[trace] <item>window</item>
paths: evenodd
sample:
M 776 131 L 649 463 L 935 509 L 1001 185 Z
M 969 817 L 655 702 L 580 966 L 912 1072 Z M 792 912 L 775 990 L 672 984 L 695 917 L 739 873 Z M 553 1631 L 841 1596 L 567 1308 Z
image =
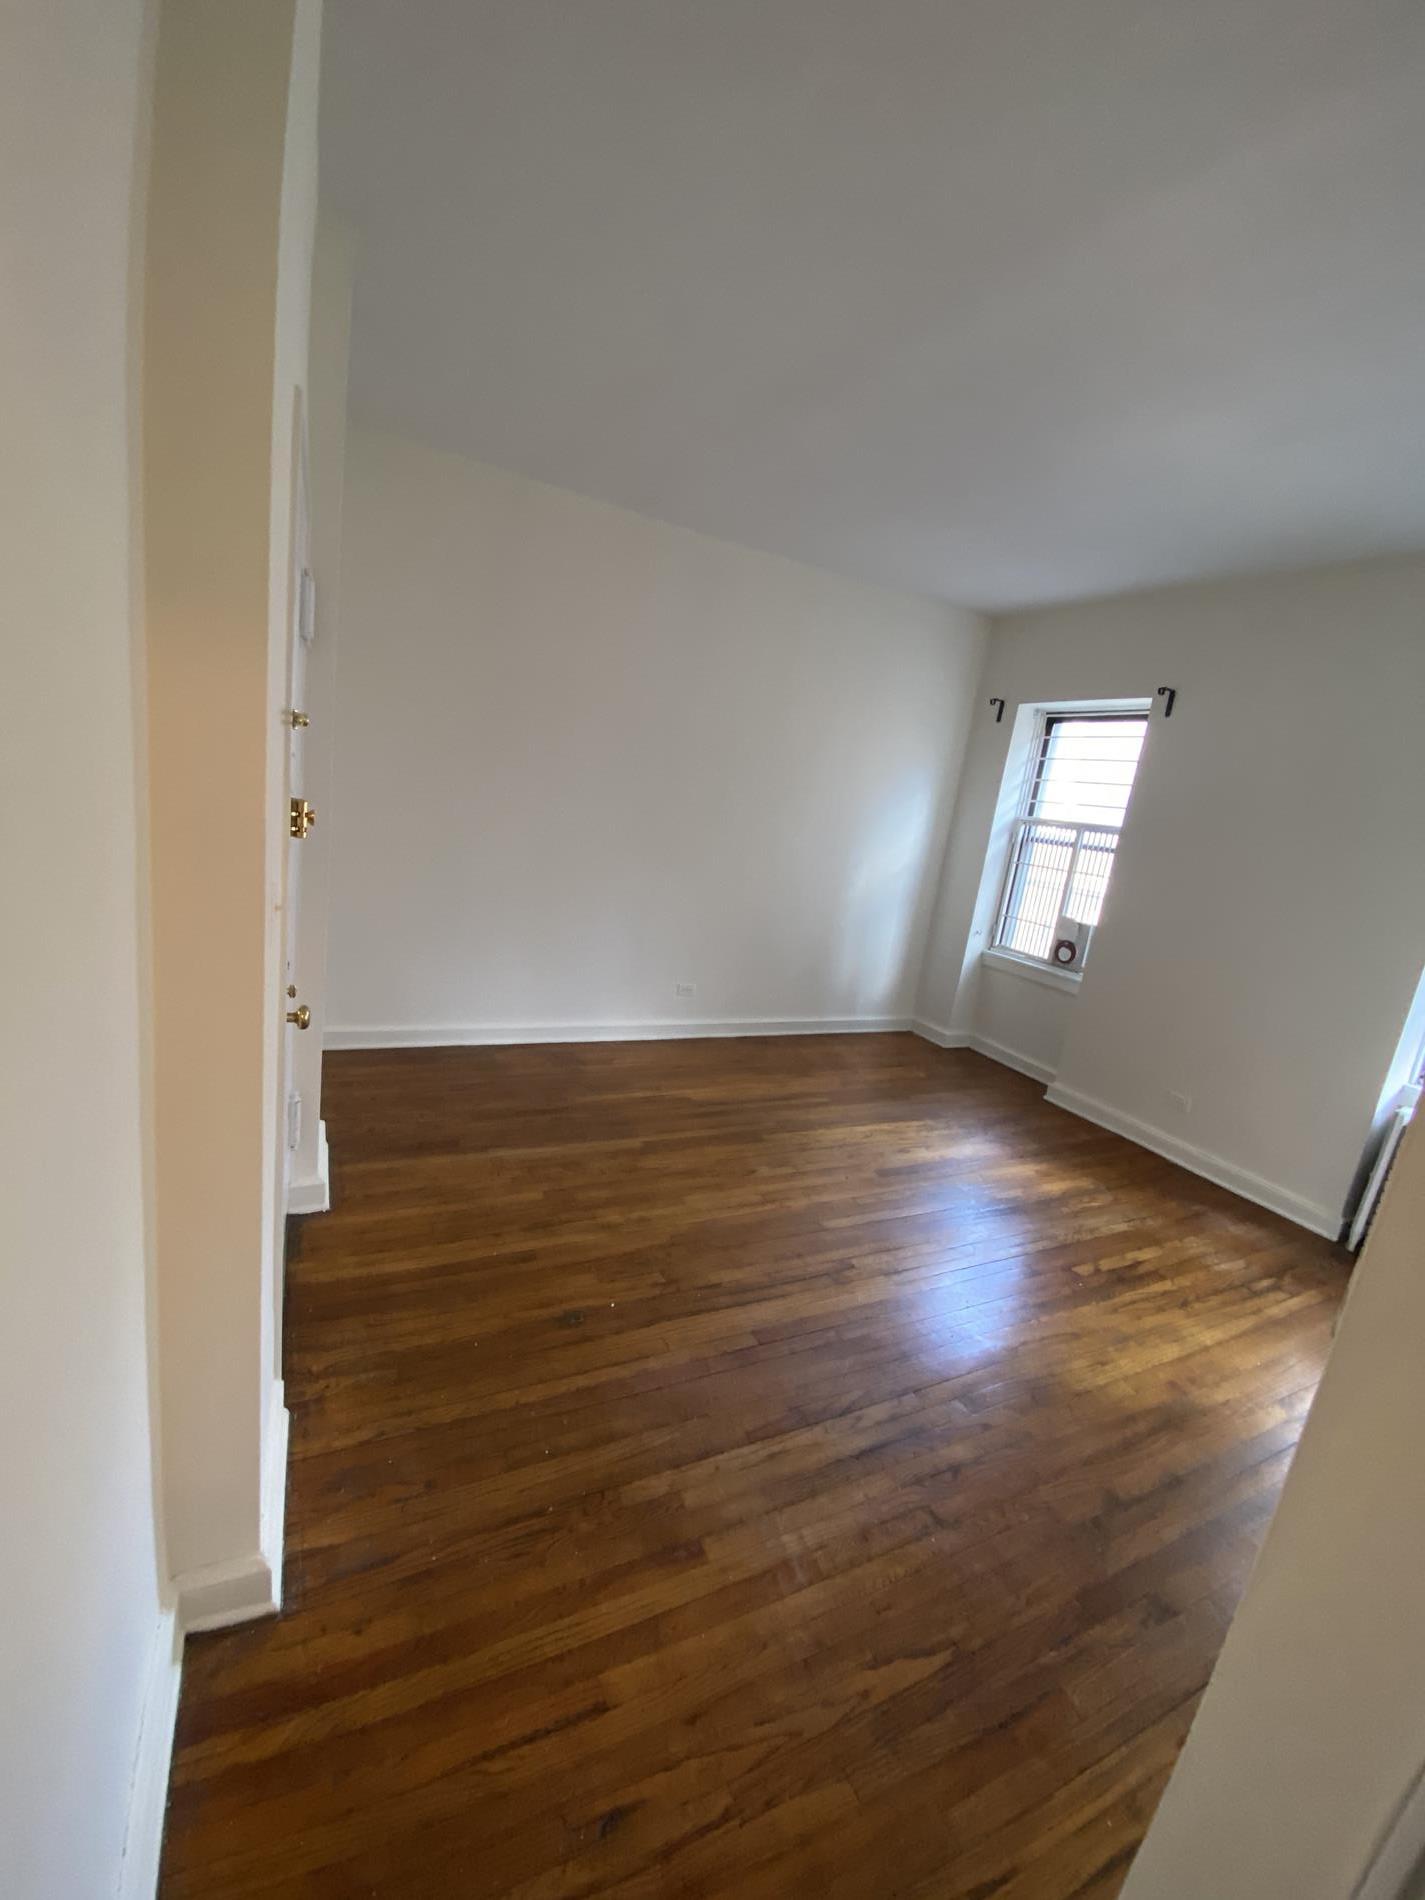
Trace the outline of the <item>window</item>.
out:
M 1042 962 L 1049 962 L 1062 917 L 1077 925 L 1093 926 L 1100 915 L 1147 727 L 1147 714 L 1071 710 L 1045 714 L 1031 754 L 1026 786 L 1015 825 L 1008 872 L 993 943 L 997 948 Z

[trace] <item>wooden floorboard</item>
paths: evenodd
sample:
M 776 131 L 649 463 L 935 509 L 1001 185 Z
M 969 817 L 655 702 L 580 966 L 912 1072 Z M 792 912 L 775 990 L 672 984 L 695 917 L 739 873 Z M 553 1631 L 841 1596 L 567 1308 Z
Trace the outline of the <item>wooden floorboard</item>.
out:
M 286 1391 L 292 1414 L 285 1611 L 278 1621 L 189 1640 L 161 1885 L 166 1900 L 268 1897 L 890 1896 L 951 1900 L 1108 1900 L 1117 1890 L 1191 1719 L 1274 1503 L 1323 1361 L 1346 1270 L 1336 1249 L 1045 1102 L 1038 1086 L 973 1054 L 888 1035 L 356 1053 L 326 1058 L 335 1211 L 303 1222 L 287 1279 Z

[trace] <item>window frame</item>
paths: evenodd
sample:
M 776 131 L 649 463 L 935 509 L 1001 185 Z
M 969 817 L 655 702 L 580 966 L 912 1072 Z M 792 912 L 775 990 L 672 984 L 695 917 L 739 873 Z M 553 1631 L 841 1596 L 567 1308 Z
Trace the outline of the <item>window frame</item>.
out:
M 992 966 L 1074 990 L 1082 980 L 1082 969 L 1065 970 L 1049 957 L 1014 948 L 1002 941 L 1020 862 L 1024 832 L 1035 823 L 1075 832 L 1064 889 L 1066 895 L 1072 889 L 1085 832 L 1114 834 L 1114 863 L 1142 761 L 1141 750 L 1123 819 L 1119 823 L 1049 820 L 1038 816 L 1034 809 L 1048 765 L 1049 745 L 1054 726 L 1068 721 L 1142 719 L 1145 726 L 1144 745 L 1152 713 L 1152 701 L 1148 699 L 1053 702 L 1035 707 L 1019 794 L 1009 821 L 1009 834 L 989 945 L 981 955 Z

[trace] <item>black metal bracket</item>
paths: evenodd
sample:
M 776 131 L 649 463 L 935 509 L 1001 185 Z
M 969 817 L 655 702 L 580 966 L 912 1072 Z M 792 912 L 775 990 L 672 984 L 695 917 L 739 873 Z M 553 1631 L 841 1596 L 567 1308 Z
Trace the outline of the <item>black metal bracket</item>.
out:
M 1002 722 L 1006 703 L 1003 698 L 993 697 L 988 702 L 995 710 L 995 723 Z
M 1160 686 L 1156 691 L 1156 695 L 1164 699 L 1163 716 L 1164 720 L 1171 717 L 1176 699 L 1176 689 Z

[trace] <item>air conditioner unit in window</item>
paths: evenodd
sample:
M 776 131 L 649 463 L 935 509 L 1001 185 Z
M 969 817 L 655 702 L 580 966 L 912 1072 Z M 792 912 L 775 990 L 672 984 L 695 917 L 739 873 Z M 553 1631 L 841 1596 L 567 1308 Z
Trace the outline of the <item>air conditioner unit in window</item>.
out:
M 1080 970 L 1087 956 L 1093 934 L 1093 925 L 1061 915 L 1056 925 L 1050 955 L 1050 962 L 1057 967 L 1072 971 Z

